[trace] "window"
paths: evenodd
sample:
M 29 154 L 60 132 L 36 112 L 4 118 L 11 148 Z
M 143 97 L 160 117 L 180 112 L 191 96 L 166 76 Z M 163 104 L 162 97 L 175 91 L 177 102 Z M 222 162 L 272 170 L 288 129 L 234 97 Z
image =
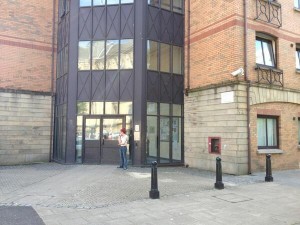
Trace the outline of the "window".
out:
M 82 7 L 91 6 L 92 4 L 92 0 L 80 0 L 80 7 Z
M 169 0 L 161 0 L 161 8 L 168 10 L 172 9 L 171 8 L 171 1 Z
M 300 45 L 299 48 L 296 49 L 296 69 L 300 69 Z
M 300 0 L 294 0 L 294 7 L 296 8 L 300 8 Z
M 153 70 L 157 71 L 158 69 L 158 43 L 153 41 L 148 41 L 147 44 L 147 69 L 149 70 Z
M 106 70 L 117 70 L 119 67 L 119 40 L 107 40 L 106 45 Z
M 300 118 L 298 118 L 298 145 L 300 145 Z
M 183 1 L 181 0 L 173 0 L 173 10 L 174 12 L 183 13 Z
M 160 49 L 160 71 L 163 72 L 170 72 L 170 55 L 171 45 L 161 43 L 160 46 L 161 46 Z
M 277 117 L 273 117 L 261 116 L 257 118 L 257 136 L 258 148 L 277 148 L 279 147 L 278 142 L 278 131 L 277 133 L 278 127 L 278 121 Z
M 104 66 L 105 50 L 105 41 L 94 41 L 92 44 L 93 53 L 92 60 L 92 69 L 95 70 L 104 70 Z
M 93 3 L 94 6 L 105 5 L 105 0 L 94 0 Z
M 90 64 L 91 46 L 91 42 L 89 41 L 81 41 L 79 42 L 78 65 L 78 70 L 90 70 Z
M 133 40 L 131 39 L 125 39 L 120 41 L 120 69 L 132 69 L 133 67 Z
M 257 37 L 256 40 L 256 63 L 262 65 L 273 67 L 275 67 L 275 59 L 274 55 L 273 44 L 271 40 L 269 40 Z
M 173 73 L 176 74 L 182 74 L 182 47 L 174 46 L 173 47 Z

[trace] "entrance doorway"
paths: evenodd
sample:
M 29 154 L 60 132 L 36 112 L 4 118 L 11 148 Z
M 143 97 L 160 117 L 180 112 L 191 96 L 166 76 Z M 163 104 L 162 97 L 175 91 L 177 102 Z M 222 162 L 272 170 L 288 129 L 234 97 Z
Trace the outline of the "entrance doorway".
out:
M 118 139 L 121 127 L 125 127 L 125 118 L 118 116 L 85 116 L 83 120 L 83 163 L 90 164 L 118 164 L 120 159 L 119 152 Z

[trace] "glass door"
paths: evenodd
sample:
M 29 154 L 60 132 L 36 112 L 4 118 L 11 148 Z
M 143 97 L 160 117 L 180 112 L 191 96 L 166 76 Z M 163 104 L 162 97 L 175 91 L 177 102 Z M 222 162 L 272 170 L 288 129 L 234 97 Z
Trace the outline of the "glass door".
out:
M 120 129 L 125 126 L 125 118 L 121 117 L 103 117 L 102 120 L 102 125 L 101 132 L 102 136 L 101 157 L 101 163 L 108 164 L 118 164 L 120 160 L 119 150 L 118 139 L 120 133 Z
M 84 117 L 84 134 L 83 132 L 84 141 L 83 139 L 84 145 L 84 152 L 83 161 L 84 163 L 95 164 L 99 164 L 100 162 L 100 143 L 101 145 L 100 139 L 100 135 L 101 121 L 100 117 Z

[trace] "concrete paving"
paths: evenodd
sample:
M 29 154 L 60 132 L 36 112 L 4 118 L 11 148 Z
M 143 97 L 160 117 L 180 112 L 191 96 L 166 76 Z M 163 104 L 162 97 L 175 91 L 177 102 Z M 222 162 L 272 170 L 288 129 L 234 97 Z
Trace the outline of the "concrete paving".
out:
M 149 199 L 151 168 L 145 168 L 131 167 L 125 171 L 109 165 L 63 165 L 51 163 L 23 166 L 0 167 L 0 206 L 5 207 L 13 206 L 18 207 L 33 207 L 46 225 L 53 225 L 57 224 L 64 225 L 123 224 L 142 224 L 146 225 L 155 224 L 265 224 L 300 224 L 300 170 L 273 172 L 274 182 L 268 183 L 264 182 L 265 173 L 258 173 L 248 176 L 239 176 L 223 175 L 224 190 L 214 190 L 215 173 L 195 169 L 179 167 L 172 168 L 158 167 L 158 185 L 161 198 L 157 200 Z

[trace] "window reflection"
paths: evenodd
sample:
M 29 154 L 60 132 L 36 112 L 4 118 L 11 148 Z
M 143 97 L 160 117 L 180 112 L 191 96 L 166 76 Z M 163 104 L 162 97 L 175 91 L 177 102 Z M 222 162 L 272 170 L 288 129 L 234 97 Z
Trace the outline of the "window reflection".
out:
M 131 39 L 125 39 L 120 41 L 120 69 L 132 69 L 133 67 L 133 40 Z
M 92 65 L 92 69 L 95 70 L 103 70 L 104 68 L 105 46 L 104 47 L 105 43 L 104 41 L 94 41 L 93 44 L 93 48 Z
M 88 102 L 78 102 L 77 105 L 77 115 L 85 115 L 89 114 L 90 103 Z
M 151 5 L 159 7 L 159 0 L 148 0 L 148 4 Z
M 172 121 L 172 159 L 176 161 L 181 161 L 181 155 L 182 157 L 181 148 L 181 118 L 173 118 Z
M 109 70 L 117 70 L 119 66 L 119 40 L 107 40 L 106 45 L 106 69 Z
M 91 105 L 91 115 L 102 115 L 104 111 L 104 103 L 102 102 L 92 102 Z
M 261 39 L 262 38 L 257 38 L 256 41 L 256 63 L 268 66 L 270 66 L 274 67 L 275 65 L 274 53 L 273 49 L 272 42 L 271 40 Z
M 105 105 L 105 114 L 118 114 L 118 102 L 106 102 Z
M 92 0 L 80 0 L 80 7 L 91 6 L 92 4 Z
M 119 4 L 119 0 L 107 0 L 107 5 Z
M 94 0 L 93 3 L 94 6 L 105 5 L 105 0 Z
M 161 46 L 160 49 L 160 71 L 165 72 L 170 72 L 170 51 L 171 47 L 170 45 L 161 43 L 160 46 Z
M 85 140 L 100 140 L 100 119 L 86 119 L 85 130 Z
M 120 107 L 119 112 L 120 110 L 120 114 L 132 114 L 132 102 L 120 102 L 120 106 L 118 107 Z
M 161 8 L 169 10 L 171 9 L 171 5 L 170 0 L 161 0 Z
M 300 69 L 300 49 L 296 49 L 296 68 L 299 69 Z
M 150 41 L 150 39 L 147 43 L 147 69 L 152 70 L 158 71 L 158 43 L 153 41 Z
M 91 42 L 89 41 L 80 41 L 79 44 L 78 62 L 78 70 L 90 70 L 90 64 L 91 46 Z
M 174 46 L 173 47 L 173 73 L 176 74 L 182 74 L 182 47 Z
M 183 1 L 181 0 L 173 0 L 173 10 L 174 12 L 183 13 Z

